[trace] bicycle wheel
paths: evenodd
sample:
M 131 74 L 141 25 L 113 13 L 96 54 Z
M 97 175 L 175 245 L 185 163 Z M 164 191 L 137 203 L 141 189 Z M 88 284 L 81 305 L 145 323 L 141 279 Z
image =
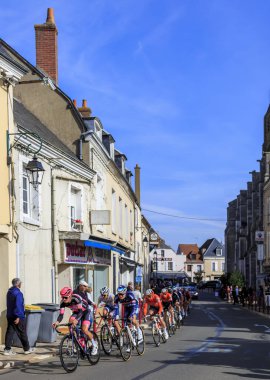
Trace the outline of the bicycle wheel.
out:
M 103 350 L 106 355 L 110 355 L 110 354 L 112 350 L 112 344 L 113 344 L 112 340 L 112 336 L 109 328 L 107 325 L 103 325 L 100 332 L 100 339 Z
M 67 336 L 64 336 L 60 343 L 59 350 L 60 360 L 62 365 L 66 372 L 70 373 L 75 371 L 78 365 L 80 350 L 78 345 L 76 341 L 69 335 L 65 335 Z
M 179 329 L 180 329 L 181 325 L 180 314 L 177 310 L 175 313 L 176 328 Z
M 164 331 L 162 331 L 161 334 L 161 339 L 163 343 L 166 343 L 167 341 L 167 339 L 166 339 Z
M 152 329 L 152 336 L 155 344 L 158 348 L 160 345 L 161 331 L 157 328 L 156 324 L 153 324 Z
M 87 347 L 87 358 L 91 365 L 96 365 L 100 359 L 100 345 L 98 337 L 96 333 L 92 331 L 91 332 L 95 341 L 97 345 L 97 349 L 96 352 L 94 352 L 94 348 L 91 341 L 88 338 L 86 343 Z
M 145 350 L 145 338 L 143 329 L 140 328 L 142 327 L 139 327 L 141 331 L 142 335 L 142 339 L 140 341 L 138 338 L 138 332 L 136 332 L 136 350 L 138 354 L 139 355 L 143 355 L 143 354 Z
M 124 361 L 125 361 L 129 360 L 131 356 L 132 346 L 130 338 L 128 332 L 126 328 L 123 328 L 120 333 L 119 338 L 119 347 L 120 353 Z

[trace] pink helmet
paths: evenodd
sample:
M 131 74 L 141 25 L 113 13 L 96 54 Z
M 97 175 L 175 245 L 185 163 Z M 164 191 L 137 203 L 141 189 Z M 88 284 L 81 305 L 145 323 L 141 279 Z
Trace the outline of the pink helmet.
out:
M 65 287 L 61 289 L 60 292 L 61 297 L 67 297 L 71 295 L 72 293 L 72 289 L 69 287 Z

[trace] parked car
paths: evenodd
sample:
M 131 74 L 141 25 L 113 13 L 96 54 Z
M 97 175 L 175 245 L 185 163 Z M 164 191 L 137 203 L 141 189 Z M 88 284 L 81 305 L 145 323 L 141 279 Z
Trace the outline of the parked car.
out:
M 203 284 L 202 283 L 201 289 L 209 288 L 216 289 L 220 289 L 221 287 L 221 282 L 218 280 L 210 280 L 212 281 L 208 281 Z

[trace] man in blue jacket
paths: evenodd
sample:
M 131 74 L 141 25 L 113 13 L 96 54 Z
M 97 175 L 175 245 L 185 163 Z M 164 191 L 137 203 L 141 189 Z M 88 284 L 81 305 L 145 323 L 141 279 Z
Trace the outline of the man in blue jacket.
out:
M 5 339 L 5 344 L 4 355 L 16 355 L 16 353 L 11 350 L 11 347 L 13 340 L 14 333 L 16 332 L 18 336 L 21 341 L 25 354 L 29 354 L 33 352 L 33 350 L 30 346 L 26 332 L 25 319 L 24 299 L 22 293 L 20 290 L 21 284 L 21 280 L 18 278 L 14 278 L 12 281 L 12 287 L 8 290 L 6 299 L 7 305 L 7 320 L 8 324 Z

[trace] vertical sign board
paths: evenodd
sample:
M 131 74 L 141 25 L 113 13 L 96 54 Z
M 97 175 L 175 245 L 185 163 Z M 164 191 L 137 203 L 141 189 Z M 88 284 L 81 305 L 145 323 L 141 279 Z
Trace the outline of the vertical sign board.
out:
M 257 244 L 257 259 L 258 261 L 262 261 L 264 258 L 264 245 L 262 244 Z

